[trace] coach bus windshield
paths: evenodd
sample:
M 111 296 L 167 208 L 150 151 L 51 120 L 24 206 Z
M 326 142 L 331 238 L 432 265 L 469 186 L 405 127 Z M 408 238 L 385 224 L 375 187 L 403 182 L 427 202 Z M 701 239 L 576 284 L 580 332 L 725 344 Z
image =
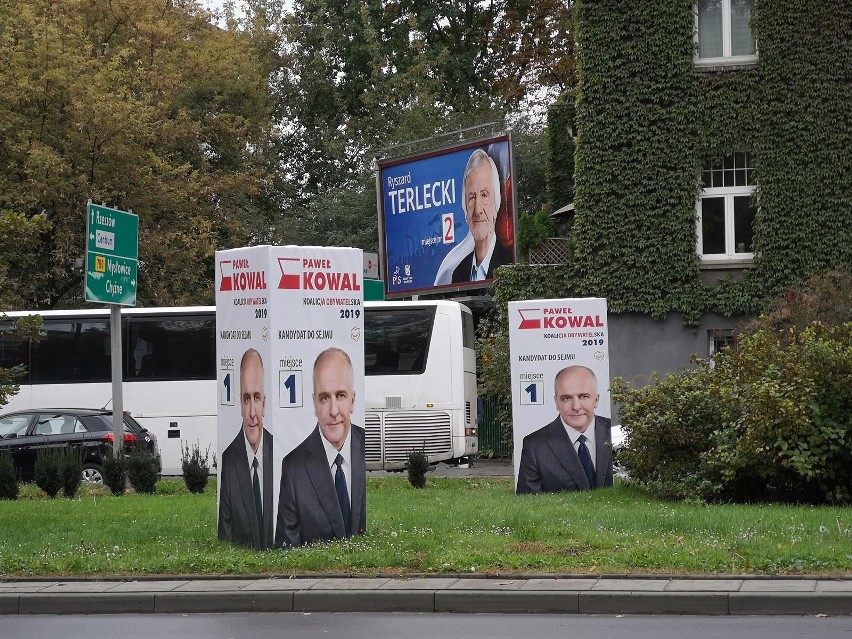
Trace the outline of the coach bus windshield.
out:
M 406 375 L 423 373 L 426 367 L 431 334 L 435 316 L 435 306 L 422 308 L 388 309 L 367 309 L 365 319 L 365 371 L 367 376 L 376 375 Z

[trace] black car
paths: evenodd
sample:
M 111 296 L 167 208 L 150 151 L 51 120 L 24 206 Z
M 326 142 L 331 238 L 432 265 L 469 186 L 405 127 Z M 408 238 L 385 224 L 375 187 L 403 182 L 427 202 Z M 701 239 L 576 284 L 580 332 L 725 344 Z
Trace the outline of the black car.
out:
M 33 481 L 36 456 L 39 450 L 58 447 L 73 446 L 82 448 L 83 469 L 82 474 L 84 483 L 103 483 L 103 459 L 110 454 L 114 442 L 112 412 L 107 410 L 70 408 L 66 409 L 49 408 L 18 411 L 0 415 L 0 451 L 10 450 L 19 481 Z M 124 418 L 124 447 L 126 453 L 130 453 L 134 446 L 144 446 L 159 459 L 159 454 L 156 437 L 143 428 L 126 412 Z

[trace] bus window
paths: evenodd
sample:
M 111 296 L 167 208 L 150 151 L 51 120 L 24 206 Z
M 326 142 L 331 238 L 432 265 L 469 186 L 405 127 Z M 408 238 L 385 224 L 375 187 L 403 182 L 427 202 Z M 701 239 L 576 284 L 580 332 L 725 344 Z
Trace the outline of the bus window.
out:
M 130 317 L 125 330 L 125 372 L 127 381 L 144 380 L 215 379 L 215 317 L 211 316 L 206 318 L 185 316 L 150 318 L 142 317 Z
M 395 309 L 367 309 L 365 319 L 365 375 L 422 374 L 425 369 L 431 334 L 435 313 L 435 307 L 419 309 L 415 308 Z
M 37 383 L 83 382 L 109 382 L 111 377 L 110 342 L 109 323 L 104 320 L 81 320 L 51 321 L 45 320 L 42 337 L 32 344 L 31 381 Z
M 2 323 L 0 326 L 0 368 L 6 369 L 10 369 L 20 365 L 28 367 L 29 363 L 28 350 L 28 341 L 20 336 L 15 334 L 11 331 L 13 327 L 13 323 Z M 29 377 L 28 372 L 23 375 L 15 378 L 15 381 L 19 383 L 25 383 L 29 381 Z
M 463 348 L 475 348 L 474 328 L 473 317 L 470 312 L 461 311 L 463 338 Z

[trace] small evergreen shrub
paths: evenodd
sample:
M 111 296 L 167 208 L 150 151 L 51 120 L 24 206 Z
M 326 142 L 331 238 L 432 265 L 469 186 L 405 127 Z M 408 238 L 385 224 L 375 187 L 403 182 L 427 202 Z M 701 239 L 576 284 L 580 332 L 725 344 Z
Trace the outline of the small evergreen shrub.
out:
M 17 481 L 16 473 L 11 455 L 8 450 L 0 453 L 0 499 L 5 500 L 15 500 L 18 496 L 19 487 Z
M 518 218 L 518 230 L 517 241 L 520 255 L 523 262 L 528 262 L 529 250 L 538 246 L 546 239 L 554 236 L 556 231 L 554 222 L 546 210 L 542 210 L 532 215 L 523 215 Z
M 127 462 L 123 452 L 119 452 L 117 457 L 111 449 L 109 455 L 103 459 L 103 477 L 104 483 L 110 490 L 113 495 L 118 496 L 124 494 L 126 484 Z
M 37 454 L 34 468 L 35 480 L 36 485 L 46 493 L 50 498 L 54 498 L 62 487 L 61 467 L 61 463 L 63 456 L 60 450 L 53 448 L 39 450 Z
M 60 460 L 60 474 L 62 481 L 63 493 L 69 499 L 74 498 L 82 482 L 82 450 L 77 447 L 67 447 L 62 452 Z
M 192 493 L 203 493 L 209 480 L 210 469 L 209 466 L 209 445 L 204 454 L 201 453 L 198 443 L 195 443 L 191 450 L 187 444 L 182 445 L 182 469 L 184 481 L 188 490 Z
M 423 488 L 426 484 L 426 475 L 429 465 L 427 455 L 422 451 L 411 451 L 408 456 L 408 479 L 410 484 L 415 488 Z
M 127 460 L 127 477 L 132 487 L 139 493 L 143 493 L 152 494 L 156 492 L 156 485 L 159 478 L 159 461 L 148 449 L 143 446 L 136 446 Z

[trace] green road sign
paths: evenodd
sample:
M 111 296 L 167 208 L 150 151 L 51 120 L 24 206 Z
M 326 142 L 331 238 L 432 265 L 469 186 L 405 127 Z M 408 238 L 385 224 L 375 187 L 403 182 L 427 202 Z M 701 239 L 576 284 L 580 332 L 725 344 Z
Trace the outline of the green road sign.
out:
M 365 301 L 384 301 L 384 283 L 380 280 L 374 280 L 366 279 L 363 281 L 364 285 L 364 297 Z
M 120 257 L 106 256 L 87 252 L 87 268 L 85 300 L 130 306 L 135 306 L 136 302 L 137 280 L 137 261 Z
M 138 215 L 89 203 L 87 209 L 87 241 L 85 295 L 86 301 L 132 306 L 136 305 L 138 242 Z

